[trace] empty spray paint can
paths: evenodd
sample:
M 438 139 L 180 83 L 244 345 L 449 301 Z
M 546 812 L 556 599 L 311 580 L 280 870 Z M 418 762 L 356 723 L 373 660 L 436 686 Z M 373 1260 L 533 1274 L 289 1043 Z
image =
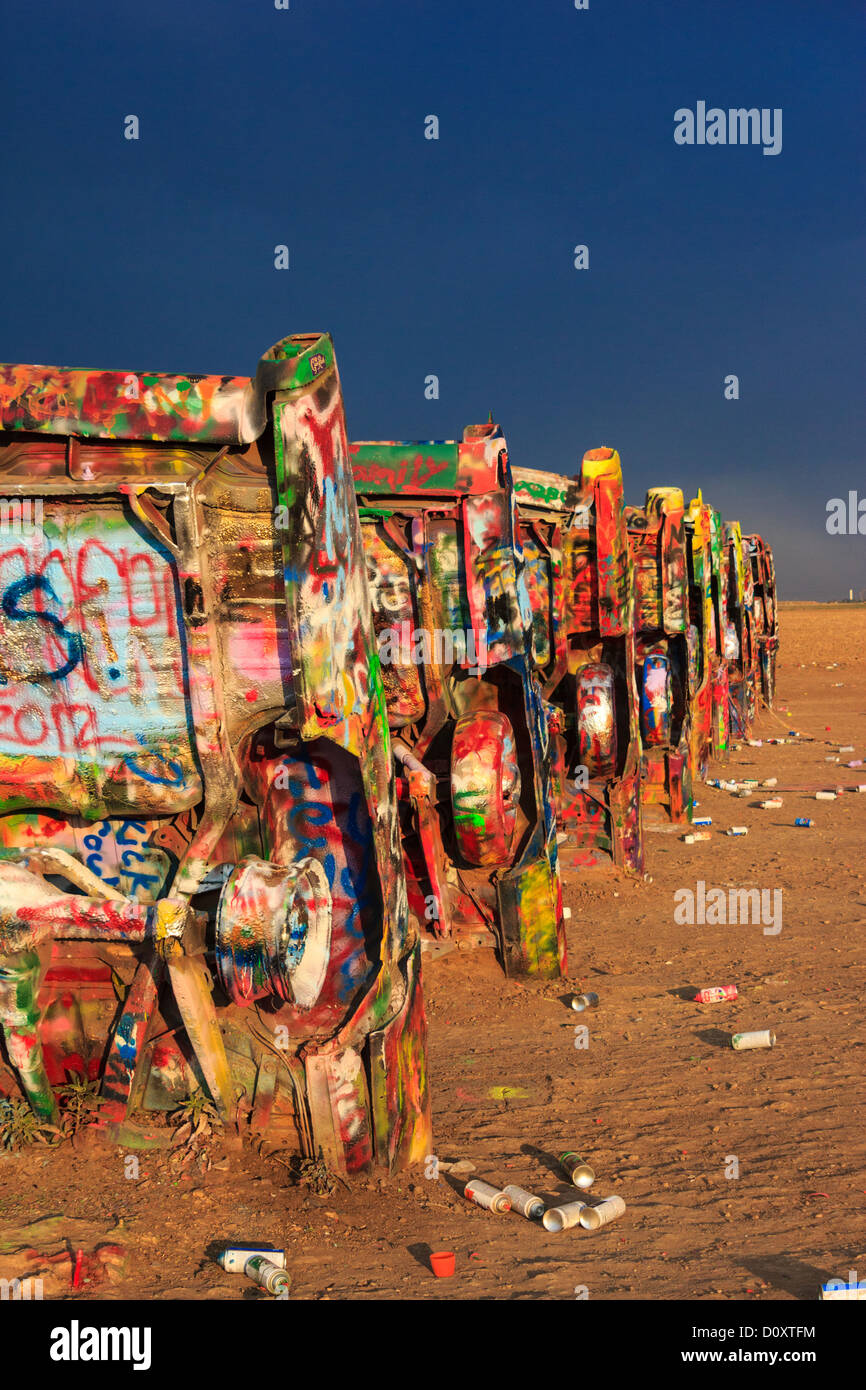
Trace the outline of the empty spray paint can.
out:
M 550 1232 L 558 1232 L 575 1226 L 580 1223 L 581 1213 L 587 1206 L 585 1202 L 578 1200 L 547 1210 L 543 1215 L 543 1227 Z
M 783 800 L 780 798 L 772 798 L 758 803 L 758 807 L 762 809 L 773 809 L 780 808 L 783 804 Z
M 815 794 L 815 799 L 825 801 L 831 801 L 836 799 L 836 792 L 832 791 L 817 791 Z
M 571 1008 L 579 1013 L 589 1008 L 593 1008 L 598 1007 L 599 1002 L 599 998 L 597 994 L 591 992 L 587 992 L 572 998 Z
M 464 1189 L 464 1197 L 474 1203 L 497 1214 L 502 1214 L 511 1210 L 511 1204 L 506 1194 L 502 1191 L 489 1184 L 479 1180 L 471 1180 Z
M 273 1263 L 263 1255 L 254 1255 L 247 1260 L 244 1269 L 245 1275 L 257 1284 L 265 1288 L 269 1294 L 278 1294 L 288 1291 L 291 1286 L 291 1279 L 286 1270 Z
M 745 1050 L 774 1047 L 776 1040 L 775 1033 L 770 1030 L 763 1030 L 734 1034 L 731 1039 L 731 1045 L 736 1050 Z
M 748 833 L 748 828 L 743 826 L 732 826 L 725 833 L 729 836 L 746 836 Z
M 595 1230 L 622 1215 L 626 1209 L 626 1204 L 620 1196 L 611 1196 L 595 1206 L 586 1206 L 580 1214 L 580 1223 L 585 1229 Z
M 774 788 L 778 782 L 778 778 L 772 777 L 774 778 L 765 779 L 761 785 L 766 788 Z
M 690 844 L 698 842 L 710 840 L 711 837 L 708 831 L 696 831 L 682 837 L 684 843 Z
M 704 827 L 712 825 L 712 818 L 708 816 L 701 817 L 694 817 L 692 824 L 697 827 Z
M 577 1154 L 573 1152 L 566 1152 L 560 1156 L 560 1162 L 565 1172 L 575 1186 L 583 1190 L 588 1189 L 595 1180 L 594 1170 Z
M 738 997 L 737 985 L 727 985 L 720 987 L 710 987 L 702 989 L 694 996 L 695 1002 L 704 1003 L 711 1003 L 734 999 Z
M 508 1185 L 501 1190 L 510 1203 L 512 1210 L 531 1220 L 544 1216 L 544 1203 L 542 1199 L 516 1185 Z
M 229 1247 L 220 1253 L 217 1261 L 225 1271 L 233 1273 L 244 1273 L 247 1261 L 254 1256 L 260 1256 L 279 1268 L 286 1269 L 286 1255 L 284 1250 L 273 1250 L 256 1247 Z
M 814 822 L 809 818 L 797 817 L 794 822 L 795 826 L 808 828 L 813 826 Z

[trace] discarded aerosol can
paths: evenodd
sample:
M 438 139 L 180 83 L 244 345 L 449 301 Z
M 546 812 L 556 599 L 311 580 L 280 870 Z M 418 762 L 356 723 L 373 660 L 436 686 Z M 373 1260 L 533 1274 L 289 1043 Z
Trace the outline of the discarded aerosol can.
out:
M 697 831 L 683 836 L 683 842 L 687 844 L 710 840 L 711 837 L 708 831 Z
M 247 1260 L 244 1266 L 244 1274 L 254 1282 L 266 1289 L 268 1293 L 275 1295 L 287 1292 L 291 1286 L 291 1279 L 286 1270 L 275 1264 L 263 1255 L 254 1255 Z
M 480 1180 L 471 1180 L 464 1189 L 464 1197 L 468 1200 L 483 1208 L 498 1214 L 504 1214 L 511 1210 L 511 1204 L 507 1195 L 502 1191 L 491 1185 Z
M 815 824 L 810 818 L 800 817 L 796 817 L 794 823 L 795 826 L 800 827 L 810 828 Z
M 839 753 L 852 752 L 854 751 L 854 745 L 844 745 L 839 747 L 838 751 Z
M 242 1274 L 245 1270 L 245 1266 L 248 1260 L 255 1256 L 259 1256 L 267 1260 L 275 1266 L 282 1269 L 286 1269 L 286 1255 L 284 1250 L 275 1250 L 256 1247 L 229 1247 L 221 1252 L 217 1258 L 218 1262 L 226 1272 Z
M 587 992 L 573 997 L 571 1004 L 572 1009 L 577 1012 L 582 1012 L 589 1008 L 596 1008 L 599 1004 L 599 998 L 597 994 L 591 992 Z
M 815 794 L 815 799 L 822 801 L 832 801 L 836 799 L 837 795 L 835 791 L 817 791 Z
M 577 1200 L 548 1210 L 543 1214 L 543 1227 L 550 1232 L 558 1232 L 575 1226 L 580 1223 L 582 1211 L 588 1206 L 585 1202 Z
M 580 1223 L 586 1230 L 595 1230 L 621 1216 L 626 1211 L 626 1204 L 620 1196 L 612 1196 L 593 1206 L 587 1205 L 580 1214 Z
M 778 780 L 775 776 L 772 778 L 766 779 L 762 782 L 762 786 L 769 789 L 777 786 Z
M 746 836 L 748 833 L 748 827 L 742 826 L 731 826 L 725 833 L 729 836 Z
M 774 1047 L 776 1040 L 775 1033 L 769 1030 L 735 1033 L 731 1039 L 732 1048 L 736 1050 L 744 1050 Z
M 696 827 L 706 827 L 712 825 L 712 818 L 708 816 L 704 816 L 700 817 L 694 817 L 692 824 Z
M 502 1189 L 503 1194 L 509 1200 L 512 1210 L 531 1220 L 536 1220 L 544 1215 L 544 1203 L 542 1199 L 516 1185 L 508 1185 Z
M 764 809 L 775 809 L 780 808 L 783 804 L 783 800 L 780 798 L 772 798 L 767 800 L 757 803 L 759 808 Z
M 735 999 L 739 996 L 736 984 L 718 987 L 710 987 L 699 990 L 694 997 L 694 1001 L 700 1003 L 712 1003 Z
M 566 1174 L 575 1186 L 583 1190 L 590 1188 L 595 1179 L 595 1172 L 579 1155 L 573 1152 L 566 1152 L 560 1156 L 560 1162 Z

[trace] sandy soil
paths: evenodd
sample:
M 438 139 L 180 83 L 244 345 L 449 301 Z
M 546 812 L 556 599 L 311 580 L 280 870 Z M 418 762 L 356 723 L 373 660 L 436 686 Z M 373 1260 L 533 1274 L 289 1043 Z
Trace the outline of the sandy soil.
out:
M 20 1223 L 55 1214 L 87 1223 L 78 1230 L 127 1247 L 127 1271 L 116 1284 L 87 1284 L 70 1298 L 240 1299 L 260 1296 L 244 1278 L 224 1274 L 207 1254 L 227 1239 L 285 1245 L 296 1299 L 374 1298 L 485 1299 L 591 1298 L 814 1299 L 822 1278 L 866 1277 L 866 1170 L 862 931 L 866 913 L 866 794 L 815 802 L 813 789 L 866 782 L 866 772 L 827 762 L 841 743 L 856 745 L 842 760 L 866 756 L 866 608 L 783 604 L 778 715 L 763 714 L 755 738 L 798 730 L 816 741 L 741 749 L 730 761 L 739 776 L 778 777 L 783 808 L 768 812 L 719 790 L 700 789 L 700 813 L 714 817 L 712 841 L 686 846 L 675 833 L 650 833 L 648 884 L 599 870 L 566 881 L 572 977 L 555 985 L 504 981 L 491 951 L 455 952 L 425 965 L 437 1156 L 472 1160 L 481 1179 L 521 1184 L 545 1197 L 578 1196 L 563 1180 L 554 1157 L 565 1148 L 580 1151 L 596 1170 L 595 1194 L 620 1193 L 628 1212 L 596 1234 L 574 1229 L 555 1236 L 515 1215 L 495 1216 L 467 1204 L 447 1174 L 354 1182 L 322 1198 L 289 1183 L 285 1169 L 228 1147 L 215 1149 L 212 1171 L 179 1179 L 165 1157 L 142 1155 L 139 1180 L 128 1180 L 118 1151 L 38 1151 L 0 1158 L 0 1245 Z M 782 888 L 783 924 L 779 935 L 764 935 L 761 925 L 681 926 L 674 921 L 674 892 L 701 879 L 709 886 Z M 737 1053 L 728 1045 L 731 1032 L 767 1028 L 778 1034 L 774 1050 Z M 734 982 L 738 1001 L 701 1007 L 688 997 L 700 986 Z M 438 1281 L 429 1271 L 428 1253 L 455 1250 L 456 1278 Z M 599 993 L 599 1009 L 577 1016 L 568 1005 L 578 987 Z M 733 823 L 749 826 L 747 838 L 729 839 L 719 832 Z M 588 1047 L 575 1047 L 576 1027 L 589 1027 Z M 813 829 L 794 829 L 796 815 L 811 816 Z M 736 1156 L 740 1177 L 726 1177 Z

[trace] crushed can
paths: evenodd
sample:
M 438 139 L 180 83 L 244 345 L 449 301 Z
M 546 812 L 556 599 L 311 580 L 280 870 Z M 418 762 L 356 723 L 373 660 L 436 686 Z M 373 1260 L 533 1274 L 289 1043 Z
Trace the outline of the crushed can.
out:
M 702 988 L 694 997 L 694 1001 L 700 1003 L 713 1003 L 736 999 L 738 995 L 737 985 L 724 985 L 726 986 Z

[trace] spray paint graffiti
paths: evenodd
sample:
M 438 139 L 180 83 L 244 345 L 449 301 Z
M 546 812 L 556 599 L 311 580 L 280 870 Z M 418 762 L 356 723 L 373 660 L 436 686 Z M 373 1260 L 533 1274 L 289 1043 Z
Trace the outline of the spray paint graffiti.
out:
M 642 873 L 644 859 L 639 787 L 640 751 L 633 631 L 634 567 L 625 524 L 621 465 L 616 450 L 603 448 L 587 451 L 576 479 L 524 469 L 515 469 L 515 486 L 532 609 L 535 652 L 543 677 L 543 693 L 549 705 L 557 778 L 557 816 L 565 840 L 559 851 L 564 863 L 576 869 L 595 862 L 598 854 L 634 872 Z
M 755 629 L 762 696 L 768 707 L 773 708 L 775 696 L 775 678 L 777 654 L 779 647 L 776 581 L 773 553 L 769 545 L 757 533 L 744 537 L 744 543 L 748 544 L 753 581 Z
M 350 446 L 378 633 L 408 632 L 424 659 L 403 660 L 403 643 L 382 674 L 404 807 L 403 844 L 413 915 L 426 941 L 454 938 L 470 941 L 492 931 L 507 971 L 558 975 L 565 961 L 547 722 L 536 681 L 531 632 L 533 621 L 516 524 L 513 489 L 505 442 L 496 424 L 468 427 L 461 442 L 427 444 L 361 443 Z M 416 643 L 418 636 L 430 632 L 462 635 L 461 643 Z
M 725 617 L 729 643 L 728 676 L 730 703 L 731 731 L 741 737 L 748 737 L 757 711 L 757 690 L 760 678 L 758 648 L 755 623 L 753 573 L 749 543 L 743 539 L 740 523 L 735 521 L 723 523 L 723 539 L 726 561 Z
M 642 712 L 641 735 L 643 742 L 641 793 L 645 805 L 660 805 L 674 821 L 690 820 L 693 812 L 689 689 L 688 610 L 688 557 L 684 521 L 683 495 L 678 488 L 662 487 L 648 490 L 644 508 L 626 508 L 627 526 L 634 554 L 636 583 L 635 644 L 638 685 Z M 652 689 L 661 680 L 664 671 L 662 691 Z M 659 698 L 665 703 L 664 713 L 659 706 Z
M 39 1115 L 57 1116 L 53 1090 L 72 1063 L 102 1077 L 102 1125 L 129 1135 L 129 1106 L 175 1104 L 183 1089 L 202 1082 L 225 1114 L 243 1086 L 259 1119 L 290 1117 L 303 1153 L 326 1152 L 343 1172 L 378 1161 L 395 1168 L 424 1155 L 431 1145 L 423 1002 L 401 856 L 396 782 L 337 372 L 330 339 L 316 335 L 285 339 L 264 356 L 254 379 L 0 367 L 0 465 L 10 491 L 40 503 L 42 529 L 0 539 L 0 982 L 0 1026 L 19 1084 Z M 256 990 L 232 989 L 230 1005 L 215 1006 L 206 958 L 206 891 L 215 895 L 227 980 L 256 978 Z M 238 948 L 266 905 L 268 926 L 255 952 Z M 262 996 L 270 1006 L 266 1021 L 249 1019 L 249 1001 Z M 373 1037 L 386 1074 L 369 1066 Z M 74 892 L 54 887 L 43 874 L 67 880 Z M 137 965 L 128 941 L 148 945 Z

